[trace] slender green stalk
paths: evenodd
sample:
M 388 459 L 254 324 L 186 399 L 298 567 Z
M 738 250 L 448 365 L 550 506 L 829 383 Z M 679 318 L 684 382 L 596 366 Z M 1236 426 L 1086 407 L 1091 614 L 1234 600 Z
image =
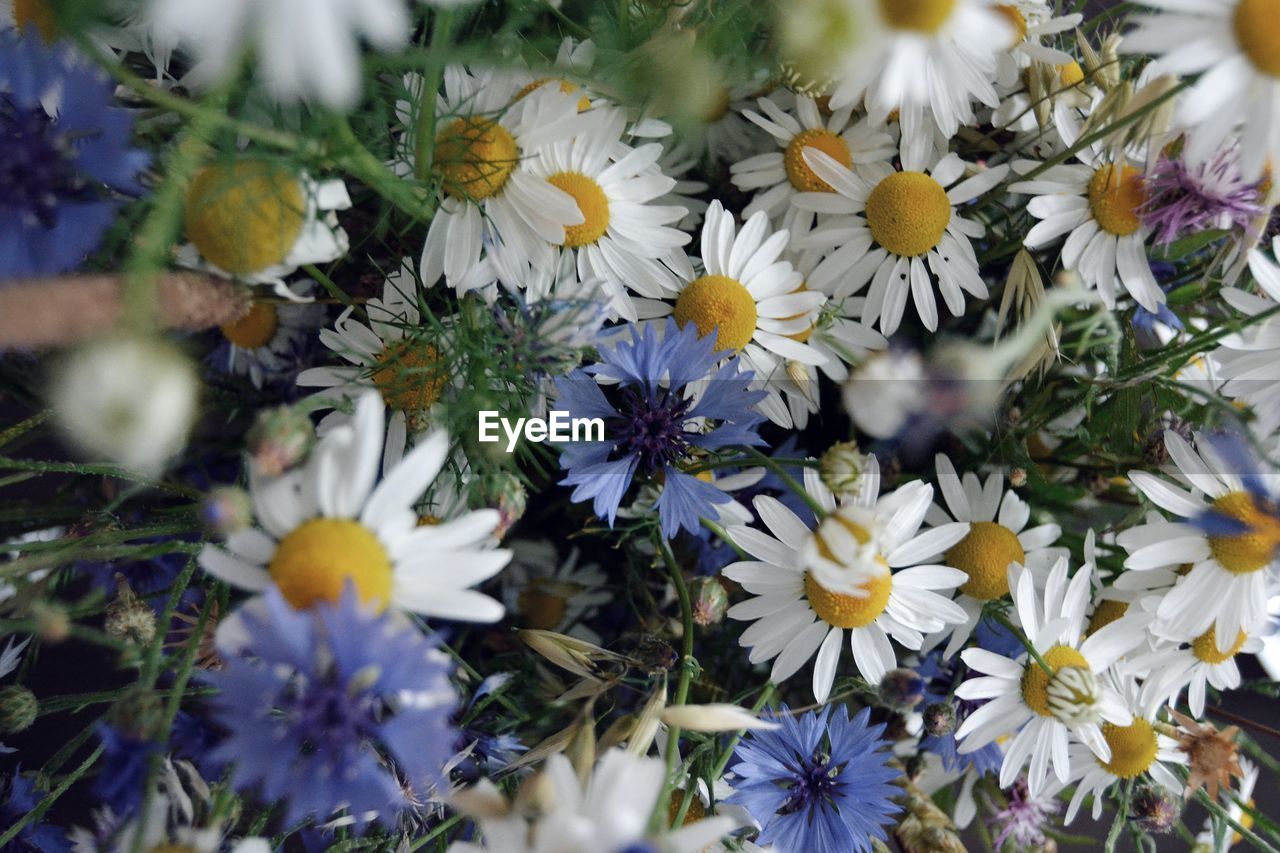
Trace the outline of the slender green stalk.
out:
M 94 765 L 106 747 L 100 744 L 77 768 L 70 773 L 31 810 L 6 831 L 0 834 L 0 849 L 2 849 L 18 835 L 25 827 L 38 821 L 51 806 L 80 778 Z
M 1034 645 L 1021 629 L 1014 625 L 1005 614 L 992 610 L 990 616 L 1014 634 L 1016 638 L 1020 641 L 1029 654 L 1051 678 L 1054 674 L 1054 670 L 1037 650 Z
M 818 519 L 824 518 L 826 511 L 820 503 L 789 473 L 778 462 L 755 449 L 749 447 L 743 449 L 752 460 L 766 468 L 779 477 L 787 487 L 800 496 L 815 514 Z
M 681 655 L 676 687 L 669 705 L 684 705 L 687 701 L 694 663 L 693 652 L 694 626 L 690 596 L 682 571 L 668 542 L 658 534 L 655 539 L 668 569 L 668 573 L 676 592 L 680 607 L 682 628 Z M 668 727 L 668 734 L 665 759 L 667 772 L 662 791 L 655 808 L 653 821 L 664 821 L 670 800 L 678 755 L 680 728 L 673 725 Z

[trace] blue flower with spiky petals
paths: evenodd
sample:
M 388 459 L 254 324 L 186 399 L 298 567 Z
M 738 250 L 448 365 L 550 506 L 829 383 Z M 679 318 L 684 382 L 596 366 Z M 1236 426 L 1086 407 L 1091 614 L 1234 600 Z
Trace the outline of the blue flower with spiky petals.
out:
M 71 845 L 64 830 L 48 825 L 38 819 L 26 824 L 15 837 L 0 847 L 0 853 L 58 853 L 71 850 Z M 38 802 L 33 783 L 16 770 L 8 779 L 0 778 L 0 827 L 6 830 L 14 826 L 32 810 Z
M 449 721 L 457 700 L 449 676 L 452 668 L 448 657 L 401 614 L 363 609 L 349 585 L 338 605 L 324 604 L 310 610 L 295 611 L 274 587 L 232 616 L 218 631 L 218 648 L 228 666 L 208 676 L 221 691 L 215 702 L 215 720 L 230 733 L 211 758 L 235 764 L 233 783 L 240 789 L 259 786 L 266 800 L 288 800 L 286 823 L 309 817 L 325 818 L 343 806 L 359 821 L 372 811 L 386 824 L 440 782 L 458 736 Z
M 881 737 L 885 725 L 868 726 L 869 709 L 865 709 L 850 719 L 846 706 L 831 706 L 793 718 L 785 705 L 775 719 L 782 725 L 780 729 L 748 732 L 736 750 L 735 792 L 726 802 L 741 805 L 762 825 L 758 845 L 776 844 L 778 850 L 819 850 L 870 851 L 872 838 L 886 840 L 885 827 L 893 822 L 892 816 L 901 809 L 890 799 L 901 791 L 891 783 L 900 773 L 886 763 L 892 757 Z
M 135 194 L 142 192 L 136 178 L 149 161 L 148 154 L 131 148 L 132 118 L 126 110 L 110 106 L 113 88 L 109 79 L 63 46 L 46 46 L 40 38 L 11 30 L 0 32 L 0 279 L 60 273 L 78 266 L 97 245 L 114 217 L 120 193 Z
M 571 497 L 575 501 L 593 500 L 593 511 L 613 524 L 624 495 L 638 475 L 662 488 L 656 504 L 664 537 L 673 538 L 680 529 L 697 530 L 700 517 L 714 516 L 713 506 L 731 500 L 721 489 L 684 471 L 696 451 L 713 451 L 734 446 L 764 444 L 755 429 L 763 418 L 754 407 L 766 394 L 749 388 L 752 372 L 741 369 L 736 356 L 719 365 L 712 335 L 701 339 L 692 324 L 682 329 L 670 318 L 664 325 L 653 323 L 601 352 L 602 361 L 556 380 L 557 408 L 576 418 L 599 418 L 605 423 L 604 441 L 580 441 L 565 445 L 559 463 L 569 473 L 561 483 L 575 487 Z M 698 393 L 692 393 L 692 384 L 699 383 Z M 605 382 L 603 389 L 592 376 Z

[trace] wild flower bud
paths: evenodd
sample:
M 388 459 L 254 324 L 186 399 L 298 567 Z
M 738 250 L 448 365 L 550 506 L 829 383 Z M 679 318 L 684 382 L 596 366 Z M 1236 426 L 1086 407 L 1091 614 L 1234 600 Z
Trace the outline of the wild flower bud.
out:
M 205 497 L 200 507 L 200 518 L 207 530 L 215 536 L 224 537 L 249 525 L 252 520 L 252 510 L 251 499 L 245 490 L 232 486 L 219 486 L 210 491 Z
M 923 699 L 926 685 L 924 679 L 912 669 L 898 668 L 887 672 L 879 684 L 879 694 L 883 703 L 892 708 L 905 710 L 913 707 Z
M 70 618 L 64 607 L 53 601 L 41 599 L 33 602 L 29 609 L 29 613 L 35 625 L 37 635 L 46 643 L 55 644 L 65 641 L 70 636 Z
M 278 406 L 260 412 L 247 436 L 247 448 L 257 471 L 268 476 L 277 476 L 302 462 L 306 457 L 315 441 L 315 430 L 306 414 L 290 406 Z
M 0 689 L 0 734 L 16 734 L 26 730 L 34 723 L 38 713 L 38 700 L 28 688 L 18 685 L 11 685 Z
M 693 606 L 693 621 L 701 627 L 719 623 L 723 619 L 728 607 L 728 593 L 717 578 L 698 578 L 692 582 Z
M 1010 470 L 1009 480 L 1010 486 L 1014 488 L 1020 488 L 1026 484 L 1028 475 L 1025 468 L 1017 467 Z
M 679 660 L 679 656 L 673 647 L 661 638 L 651 635 L 646 635 L 640 639 L 631 655 L 652 671 L 663 670 L 670 670 L 675 667 Z
M 955 731 L 957 721 L 955 709 L 949 702 L 935 702 L 926 706 L 923 712 L 923 725 L 926 733 L 932 736 L 942 737 L 951 734 Z
M 1144 784 L 1135 790 L 1130 805 L 1130 811 L 1136 824 L 1145 831 L 1153 833 L 1168 833 L 1178 821 L 1182 812 L 1182 799 L 1161 785 Z
M 111 636 L 140 645 L 147 645 L 154 639 L 156 628 L 155 613 L 149 605 L 137 597 L 121 573 L 116 573 L 116 579 L 118 591 L 115 599 L 107 606 L 104 626 L 104 630 Z
M 494 531 L 494 536 L 500 540 L 505 537 L 513 525 L 523 517 L 527 506 L 527 491 L 522 481 L 515 474 L 503 471 L 493 475 L 487 485 L 486 490 L 497 507 L 500 518 L 499 524 Z
M 822 456 L 820 464 L 820 475 L 823 483 L 837 495 L 851 495 L 857 492 L 865 474 L 870 457 L 860 452 L 855 441 L 847 441 L 832 445 Z

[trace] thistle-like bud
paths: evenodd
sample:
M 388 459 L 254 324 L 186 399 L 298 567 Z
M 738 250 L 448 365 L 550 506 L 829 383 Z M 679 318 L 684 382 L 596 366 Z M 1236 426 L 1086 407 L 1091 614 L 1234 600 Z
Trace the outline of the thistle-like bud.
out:
M 855 441 L 845 441 L 833 445 L 822 455 L 820 463 L 820 475 L 823 483 L 837 495 L 851 495 L 857 492 L 862 482 L 871 458 L 860 452 Z
M 1134 821 L 1144 831 L 1160 834 L 1169 832 L 1178 821 L 1182 812 L 1182 799 L 1161 785 L 1144 784 L 1135 790 L 1129 807 Z
M 315 441 L 315 431 L 307 415 L 290 406 L 280 406 L 260 411 L 247 437 L 247 448 L 257 472 L 269 476 L 277 476 L 302 462 L 306 457 Z
M 693 621 L 701 627 L 719 623 L 723 619 L 728 608 L 728 593 L 717 578 L 697 578 L 692 583 L 693 605 Z
M 236 531 L 246 527 L 253 521 L 252 505 L 250 497 L 244 489 L 232 486 L 217 486 L 206 495 L 200 507 L 200 518 L 205 527 L 212 535 L 223 538 Z
M 0 689 L 0 734 L 16 734 L 26 730 L 33 724 L 38 714 L 38 700 L 28 688 L 18 685 L 11 685 Z
M 1076 728 L 1100 721 L 1101 689 L 1096 676 L 1090 669 L 1084 667 L 1066 666 L 1056 670 L 1047 685 L 1047 703 L 1052 716 L 1069 727 Z
M 882 702 L 890 708 L 904 710 L 912 708 L 924 698 L 925 680 L 912 669 L 898 668 L 889 671 L 882 679 L 879 686 L 879 694 Z
M 70 635 L 71 620 L 65 608 L 61 604 L 50 600 L 40 599 L 33 602 L 29 609 L 29 613 L 35 625 L 36 632 L 43 642 L 55 644 L 65 641 Z
M 922 714 L 924 729 L 928 735 L 940 737 L 951 734 L 955 731 L 957 721 L 955 709 L 949 702 L 935 702 L 926 706 Z
M 659 637 L 652 635 L 645 635 L 640 639 L 631 655 L 650 671 L 671 670 L 679 661 L 679 655 L 671 645 Z
M 107 606 L 104 629 L 110 636 L 140 645 L 147 645 L 154 639 L 156 628 L 156 618 L 153 609 L 135 594 L 122 574 L 117 573 L 115 577 L 118 591 L 114 600 Z
M 1014 488 L 1020 488 L 1026 484 L 1028 476 L 1025 468 L 1019 467 L 1015 467 L 1010 471 L 1009 478 L 1010 486 Z

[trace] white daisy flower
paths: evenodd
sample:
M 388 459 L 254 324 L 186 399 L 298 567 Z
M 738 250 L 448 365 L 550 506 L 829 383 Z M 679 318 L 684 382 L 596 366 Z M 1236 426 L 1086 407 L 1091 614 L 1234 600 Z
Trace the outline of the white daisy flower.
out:
M 418 283 L 408 262 L 386 279 L 381 299 L 371 298 L 364 305 L 367 323 L 354 318 L 355 306 L 346 308 L 335 321 L 334 328 L 320 331 L 320 341 L 349 365 L 313 367 L 303 371 L 297 377 L 298 386 L 324 388 L 316 394 L 324 407 L 345 408 L 370 388 L 378 390 L 391 412 L 384 449 L 383 470 L 389 470 L 404 454 L 409 438 L 425 429 L 432 408 L 438 403 L 449 383 L 447 342 L 438 334 L 440 328 L 428 328 L 423 322 L 418 301 Z M 320 434 L 348 420 L 347 413 L 335 410 L 320 422 Z
M 1087 796 L 1092 798 L 1092 819 L 1097 822 L 1102 815 L 1106 791 L 1116 784 L 1147 778 L 1177 796 L 1182 796 L 1185 786 L 1172 768 L 1189 762 L 1186 754 L 1180 751 L 1176 740 L 1157 730 L 1155 708 L 1144 714 L 1138 709 L 1136 681 L 1125 682 L 1123 691 L 1113 678 L 1111 688 L 1125 697 L 1133 717 L 1128 726 L 1107 723 L 1102 726 L 1102 735 L 1110 751 L 1110 758 L 1103 760 L 1083 743 L 1074 742 L 1069 745 L 1069 760 L 1072 770 L 1068 783 L 1077 785 L 1064 816 L 1064 824 L 1071 824 Z
M 325 306 L 313 304 L 278 303 L 256 300 L 242 318 L 219 328 L 226 345 L 217 347 L 213 355 L 229 373 L 248 375 L 255 387 L 261 388 L 264 380 L 280 378 L 296 367 L 300 349 L 324 319 Z M 294 286 L 294 292 L 303 298 L 310 298 L 314 283 L 307 281 Z
M 1010 184 L 1009 191 L 1034 195 L 1026 209 L 1040 221 L 1023 238 L 1027 249 L 1041 249 L 1062 235 L 1069 234 L 1061 250 L 1063 268 L 1077 272 L 1086 287 L 1097 289 L 1107 309 L 1115 309 L 1117 282 L 1145 309 L 1155 314 L 1166 299 L 1151 270 L 1144 243 L 1151 229 L 1144 225 L 1139 211 L 1146 199 L 1143 172 L 1133 165 L 1098 162 L 1094 165 L 1070 164 L 1055 165 L 1034 178 Z M 1014 171 L 1022 175 L 1039 165 L 1029 161 L 1014 163 Z
M 1130 19 L 1138 26 L 1126 34 L 1121 50 L 1155 55 L 1161 73 L 1185 76 L 1201 74 L 1180 99 L 1175 121 L 1189 132 L 1184 156 L 1191 162 L 1205 162 L 1240 127 L 1241 167 L 1246 181 L 1262 178 L 1267 161 L 1280 161 L 1280 43 L 1275 36 L 1275 7 L 1267 0 L 1142 0 L 1142 4 L 1161 10 L 1158 14 L 1138 15 Z
M 1270 436 L 1280 429 L 1280 319 L 1273 317 L 1256 324 L 1242 333 L 1224 338 L 1211 358 L 1217 366 L 1217 376 L 1225 381 L 1220 390 L 1224 396 L 1248 405 L 1256 416 L 1250 427 L 1257 436 Z M 1248 266 L 1264 295 L 1257 295 L 1230 288 L 1224 289 L 1223 297 L 1235 308 L 1251 316 L 1274 308 L 1280 300 L 1280 266 L 1259 247 L 1248 252 Z M 1280 236 L 1272 240 L 1272 255 L 1280 254 Z
M 1214 627 L 1218 652 L 1231 650 L 1241 631 L 1248 635 L 1259 634 L 1267 620 L 1267 601 L 1271 593 L 1267 575 L 1276 563 L 1276 550 L 1280 543 L 1280 520 L 1259 506 L 1259 499 L 1245 485 L 1244 476 L 1274 482 L 1275 474 L 1238 471 L 1204 436 L 1196 436 L 1196 450 L 1174 431 L 1164 432 L 1165 446 L 1174 465 L 1165 468 L 1176 483 L 1141 471 L 1131 471 L 1129 477 L 1134 486 L 1159 508 L 1185 519 L 1180 522 L 1147 522 L 1139 540 L 1130 531 L 1118 537 L 1121 545 L 1132 549 L 1125 563 L 1126 568 L 1140 571 L 1190 563 L 1185 579 L 1163 596 L 1155 613 L 1163 633 L 1188 642 Z M 1211 534 L 1204 528 L 1209 511 L 1245 526 L 1244 532 Z
M 512 290 L 520 286 L 520 275 L 502 275 L 506 270 L 549 269 L 554 265 L 554 247 L 566 240 L 566 229 L 581 227 L 585 217 L 572 195 L 534 170 L 539 151 L 552 142 L 567 140 L 583 129 L 588 116 L 579 114 L 579 96 L 565 93 L 550 82 L 524 94 L 511 75 L 495 71 L 470 72 L 459 66 L 450 66 L 444 71 L 443 90 L 436 99 L 436 129 L 432 169 L 440 178 L 442 197 L 430 224 L 420 264 L 423 281 L 433 283 L 441 278 L 460 293 L 488 283 L 474 275 L 483 254 L 497 255 L 494 270 Z M 396 104 L 402 122 L 413 129 L 421 103 L 422 78 L 411 74 L 405 81 L 409 99 Z M 413 148 L 416 132 L 406 134 L 395 170 L 411 175 L 418 166 Z
M 491 622 L 503 617 L 502 605 L 470 587 L 495 575 L 510 561 L 511 552 L 489 547 L 500 518 L 497 510 L 478 510 L 439 525 L 420 525 L 415 504 L 443 467 L 450 446 L 447 433 L 434 431 L 376 484 L 384 436 L 383 404 L 375 392 L 367 392 L 358 399 L 352 423 L 334 428 L 317 443 L 305 466 L 273 479 L 250 475 L 250 494 L 260 527 L 246 528 L 229 535 L 225 547 L 208 543 L 198 558 L 204 570 L 232 585 L 259 592 L 274 583 L 294 608 L 304 608 L 320 601 L 337 602 L 345 585 L 351 583 L 363 602 L 371 601 L 438 618 Z
M 837 510 L 832 495 L 807 468 L 806 488 L 830 514 L 813 530 L 775 498 L 758 495 L 753 504 L 772 536 L 743 525 L 728 528 L 729 537 L 755 560 L 736 562 L 722 569 L 723 575 L 741 584 L 753 597 L 732 607 L 727 614 L 737 620 L 755 620 L 738 642 L 749 649 L 752 664 L 774 659 L 770 680 L 777 683 L 788 678 L 814 657 L 813 688 L 817 701 L 826 702 L 832 688 L 846 631 L 855 666 L 865 680 L 876 685 L 897 662 L 890 639 L 908 649 L 919 650 L 925 635 L 964 618 L 964 612 L 945 595 L 965 580 L 962 571 L 928 563 L 966 534 L 969 525 L 955 524 L 917 533 L 932 496 L 932 486 L 914 481 L 877 500 L 879 477 L 873 461 L 858 498 Z
M 1057 67 L 1068 67 L 1074 63 L 1073 56 L 1056 48 L 1043 44 L 1043 40 L 1071 31 L 1079 25 L 1084 16 L 1079 13 L 1057 16 L 1047 0 L 1012 0 L 997 4 L 993 9 L 1004 17 L 1013 31 L 1014 41 L 1008 51 L 997 54 L 997 82 L 1004 87 L 1014 85 L 1021 70 L 1036 62 Z
M 933 639 L 937 641 L 948 635 L 950 639 L 943 653 L 945 658 L 953 657 L 972 634 L 987 602 L 1009 595 L 1009 568 L 1016 564 L 1032 571 L 1034 577 L 1042 579 L 1057 560 L 1067 555 L 1066 549 L 1051 547 L 1061 534 L 1061 526 L 1051 523 L 1028 527 L 1030 508 L 1012 489 L 1004 490 L 1003 471 L 989 473 L 984 483 L 971 471 L 959 476 L 949 458 L 940 452 L 935 459 L 939 488 L 946 505 L 932 504 L 926 519 L 933 526 L 954 522 L 969 522 L 969 533 L 946 552 L 942 562 L 967 574 L 967 580 L 960 588 L 956 602 L 966 612 L 966 620 L 948 628 L 943 635 Z
M 964 314 L 965 291 L 982 300 L 988 295 L 970 239 L 981 237 L 985 227 L 960 215 L 957 207 L 996 187 L 1008 170 L 1007 165 L 992 167 L 965 178 L 967 164 L 954 154 L 937 155 L 920 144 L 903 144 L 901 172 L 883 163 L 870 164 L 866 181 L 823 152 L 809 147 L 802 155 L 811 170 L 834 189 L 834 193 L 801 193 L 794 198 L 796 206 L 832 216 L 802 240 L 802 246 L 823 249 L 827 254 L 808 278 L 809 285 L 838 299 L 859 292 L 870 283 L 861 321 L 869 326 L 877 322 L 886 337 L 898 329 L 909 295 L 924 326 L 931 331 L 938 329 L 938 313 L 934 290 L 935 279 L 948 309 L 954 317 Z
M 1068 582 L 1066 558 L 1061 558 L 1049 573 L 1041 602 L 1037 597 L 1032 572 L 1014 564 L 1009 571 L 1017 624 L 1052 672 L 1025 653 L 1012 658 L 974 647 L 961 653 L 964 663 L 981 675 L 961 683 L 955 696 L 968 700 L 988 700 L 963 721 L 956 733 L 961 753 L 973 752 L 1001 737 L 1012 736 L 1001 767 L 999 787 L 1009 787 L 1028 763 L 1028 787 L 1033 797 L 1048 789 L 1050 766 L 1058 781 L 1065 784 L 1070 777 L 1069 735 L 1075 733 L 1102 761 L 1111 761 L 1111 750 L 1101 730 L 1105 723 L 1127 727 L 1134 721 L 1122 698 L 1103 679 L 1113 663 L 1144 638 L 1127 623 L 1113 623 L 1084 638 L 1085 613 L 1089 602 L 1092 566 L 1084 564 Z
M 854 0 L 859 24 L 866 26 L 870 35 L 842 71 L 831 95 L 832 108 L 841 108 L 864 99 L 872 124 L 883 124 L 891 112 L 898 109 L 904 122 L 904 136 L 927 112 L 947 139 L 955 134 L 960 125 L 973 123 L 973 99 L 993 108 L 999 103 L 993 83 L 999 54 L 1014 45 L 1016 35 L 1007 17 L 999 13 L 993 0 L 932 0 L 906 3 L 899 0 Z
M 1154 612 L 1160 597 L 1181 578 L 1178 567 L 1171 566 L 1141 571 L 1122 571 L 1110 579 L 1110 585 L 1104 586 L 1100 573 L 1095 573 L 1094 590 L 1094 601 L 1085 634 L 1089 635 L 1100 628 L 1122 618 L 1142 612 Z M 1132 550 L 1155 541 L 1149 533 L 1161 534 L 1158 526 L 1132 528 L 1116 536 L 1116 545 Z M 1084 547 L 1085 561 L 1097 567 L 1095 535 L 1092 529 L 1086 533 Z M 1158 512 L 1152 511 L 1146 516 L 1149 525 L 1165 521 Z M 1132 667 L 1132 655 L 1125 672 L 1145 675 Z M 1152 633 L 1149 638 L 1154 648 L 1162 641 Z
M 794 113 L 784 110 L 769 96 L 756 101 L 760 111 L 748 110 L 743 114 L 770 135 L 780 150 L 757 154 L 735 163 L 730 168 L 733 184 L 741 190 L 755 191 L 755 199 L 741 212 L 744 220 L 763 210 L 778 227 L 789 231 L 793 242 L 812 228 L 814 211 L 798 208 L 791 203 L 798 192 L 832 192 L 832 188 L 814 173 L 802 156 L 805 148 L 821 150 L 842 165 L 859 173 L 864 164 L 889 160 L 896 153 L 893 138 L 881 130 L 874 129 L 865 119 L 855 121 L 853 105 L 823 114 L 816 101 L 807 95 L 796 95 Z
M 514 556 L 509 568 L 503 575 L 507 608 L 519 614 L 522 627 L 567 634 L 596 644 L 601 642 L 600 635 L 581 623 L 593 615 L 599 606 L 613 600 L 613 593 L 607 588 L 608 578 L 596 563 L 583 562 L 577 548 L 570 549 L 568 556 L 563 559 L 554 544 L 546 540 L 520 540 L 510 544 Z
M 657 171 L 656 164 L 663 151 L 661 144 L 649 143 L 633 148 L 622 141 L 626 123 L 626 113 L 614 107 L 600 107 L 589 113 L 597 120 L 574 137 L 545 146 L 529 165 L 530 173 L 571 196 L 584 217 L 553 242 L 574 256 L 581 281 L 600 280 L 616 313 L 629 321 L 637 320 L 636 308 L 628 289 L 648 298 L 662 298 L 678 292 L 680 278 L 692 278 L 692 268 L 681 247 L 690 242 L 690 236 L 673 227 L 689 212 L 683 207 L 658 205 L 654 202 L 674 190 L 675 181 Z
M 789 237 L 786 231 L 770 233 L 767 215 L 758 211 L 738 230 L 732 216 L 718 200 L 711 203 L 703 226 L 701 248 L 704 274 L 695 278 L 690 270 L 672 308 L 668 303 L 645 303 L 646 313 L 657 318 L 672 312 L 681 327 L 693 323 L 701 336 L 716 334 L 716 350 L 740 353 L 745 366 L 753 371 L 757 382 L 770 393 L 771 405 L 761 404 L 762 410 L 775 421 L 791 425 L 774 384 L 788 369 L 788 364 L 821 365 L 827 357 L 805 342 L 818 318 L 818 312 L 826 297 L 805 287 L 800 273 L 782 256 Z
M 1142 699 L 1145 704 L 1176 704 L 1183 690 L 1187 689 L 1187 702 L 1194 716 L 1201 717 L 1204 711 L 1207 685 L 1221 691 L 1240 687 L 1241 676 L 1235 657 L 1241 653 L 1255 654 L 1263 648 L 1263 638 L 1238 632 L 1234 642 L 1225 650 L 1219 650 L 1215 630 L 1211 627 L 1186 645 L 1169 636 L 1161 637 L 1162 645 L 1154 651 L 1134 656 L 1125 662 L 1125 670 L 1146 678 L 1143 686 Z
M 287 287 L 284 280 L 304 265 L 330 262 L 344 256 L 349 248 L 348 236 L 339 224 L 335 211 L 349 209 L 351 201 L 342 179 L 317 181 L 305 172 L 295 173 L 288 168 L 265 160 L 245 159 L 207 166 L 195 174 L 187 193 L 184 221 L 188 242 L 176 247 L 177 264 L 254 284 L 271 284 L 279 296 L 301 302 L 301 298 Z

